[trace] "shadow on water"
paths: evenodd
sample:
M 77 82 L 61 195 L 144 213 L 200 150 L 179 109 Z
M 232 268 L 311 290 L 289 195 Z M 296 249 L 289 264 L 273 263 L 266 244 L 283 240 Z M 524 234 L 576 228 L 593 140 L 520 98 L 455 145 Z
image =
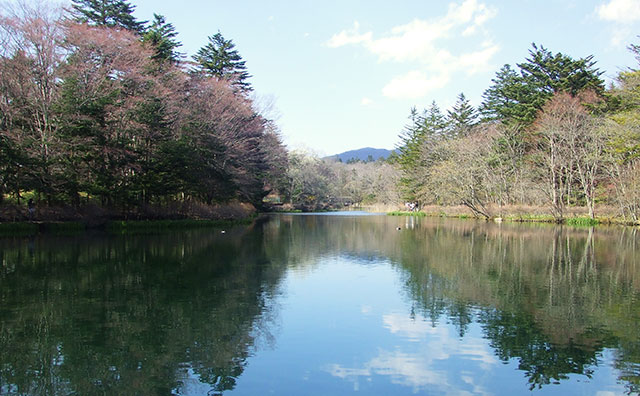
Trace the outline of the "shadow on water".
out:
M 591 377 L 605 350 L 612 350 L 620 378 L 630 393 L 640 392 L 640 309 L 639 236 L 636 229 L 576 229 L 552 226 L 493 224 L 470 221 L 374 216 L 313 216 L 275 215 L 249 226 L 236 227 L 223 233 L 214 229 L 171 232 L 148 235 L 97 235 L 0 239 L 0 394 L 186 394 L 189 378 L 195 378 L 215 394 L 234 389 L 255 350 L 276 341 L 279 290 L 288 269 L 312 269 L 321 262 L 317 257 L 340 255 L 387 259 L 402 272 L 405 292 L 415 312 L 435 325 L 445 320 L 455 325 L 459 338 L 464 338 L 471 323 L 479 323 L 496 356 L 505 362 L 514 361 L 525 374 L 531 389 L 562 381 L 572 374 Z

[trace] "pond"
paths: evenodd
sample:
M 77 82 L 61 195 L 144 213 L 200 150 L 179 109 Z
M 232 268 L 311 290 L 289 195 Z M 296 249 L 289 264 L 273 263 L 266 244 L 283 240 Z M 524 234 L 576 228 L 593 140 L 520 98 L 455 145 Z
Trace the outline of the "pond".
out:
M 247 226 L 238 226 L 223 230 L 214 228 L 118 235 L 102 233 L 62 236 L 43 235 L 29 238 L 0 238 L 0 395 L 266 395 L 486 395 L 534 393 L 608 396 L 640 393 L 640 233 L 634 228 L 574 228 L 535 224 L 499 224 L 467 220 L 403 217 L 343 213 L 314 215 L 268 215 Z

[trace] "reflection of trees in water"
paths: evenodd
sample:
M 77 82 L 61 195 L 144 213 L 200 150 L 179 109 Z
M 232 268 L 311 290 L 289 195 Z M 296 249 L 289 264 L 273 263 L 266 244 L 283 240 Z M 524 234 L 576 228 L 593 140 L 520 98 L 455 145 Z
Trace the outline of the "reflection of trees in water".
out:
M 477 317 L 498 356 L 504 360 L 518 359 L 520 369 L 526 372 L 532 387 L 539 386 L 563 379 L 573 373 L 590 376 L 604 348 L 611 347 L 630 352 L 638 346 L 637 330 L 628 331 L 629 319 L 612 314 L 612 310 L 623 309 L 637 319 L 639 308 L 632 303 L 639 296 L 635 257 L 637 250 L 623 248 L 636 242 L 635 232 L 625 236 L 625 230 L 573 230 L 556 227 L 543 228 L 538 230 L 525 227 L 476 224 L 446 230 L 425 225 L 421 233 L 416 233 L 412 251 L 404 251 L 401 262 L 410 274 L 408 290 L 415 300 L 420 302 L 426 316 L 438 316 L 446 312 L 450 321 L 458 326 L 461 336 L 470 320 L 468 310 L 461 310 L 460 305 L 478 305 Z M 637 391 L 639 354 L 623 352 L 625 359 L 617 363 L 630 390 Z M 446 310 L 439 307 L 435 315 L 430 307 L 441 304 L 442 295 L 446 298 Z
M 497 355 L 504 360 L 517 359 L 520 369 L 526 372 L 532 387 L 540 386 L 566 378 L 570 374 L 590 375 L 605 347 L 618 349 L 616 365 L 630 392 L 639 392 L 640 341 L 637 330 L 640 312 L 636 302 L 640 296 L 640 274 L 637 269 L 640 262 L 637 230 L 627 228 L 580 229 L 545 225 L 496 224 L 480 222 L 451 220 L 377 217 L 361 218 L 330 218 L 319 216 L 283 216 L 267 226 L 265 233 L 269 240 L 288 239 L 286 256 L 299 266 L 314 265 L 319 254 L 352 254 L 387 257 L 398 263 L 406 274 L 405 287 L 412 300 L 412 313 L 428 318 L 434 326 L 443 319 L 453 323 L 462 338 L 473 321 L 480 322 Z
M 33 240 L 0 240 L 0 393 L 20 392 L 28 394 L 93 394 L 97 393 L 164 394 L 184 392 L 190 374 L 219 392 L 233 388 L 258 340 L 269 340 L 275 314 L 273 300 L 286 267 L 313 268 L 326 254 L 389 258 L 401 268 L 413 313 L 427 318 L 434 325 L 445 319 L 453 324 L 463 338 L 471 322 L 479 322 L 499 359 L 516 360 L 533 387 L 560 380 L 573 372 L 589 376 L 605 347 L 615 348 L 616 365 L 630 392 L 639 392 L 640 341 L 638 337 L 640 280 L 636 229 L 572 229 L 549 226 L 478 223 L 470 221 L 376 217 L 279 216 L 248 229 L 229 230 L 224 236 L 213 230 L 203 230 L 120 237 L 37 238 Z
M 233 388 L 256 341 L 256 334 L 267 335 L 271 312 L 265 302 L 276 290 L 283 269 L 271 265 L 264 255 L 262 235 L 259 229 L 228 231 L 224 236 L 212 230 L 153 235 L 99 238 L 44 238 L 35 240 L 31 249 L 22 241 L 0 241 L 0 258 L 3 264 L 0 277 L 0 393 L 19 392 L 23 394 L 97 394 L 168 394 L 181 391 L 181 377 L 189 370 L 218 392 Z

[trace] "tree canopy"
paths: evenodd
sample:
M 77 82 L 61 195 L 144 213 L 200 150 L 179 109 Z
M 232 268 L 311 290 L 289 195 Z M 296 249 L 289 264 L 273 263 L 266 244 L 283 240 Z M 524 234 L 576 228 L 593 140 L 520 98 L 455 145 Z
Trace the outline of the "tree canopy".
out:
M 77 208 L 89 203 L 125 213 L 150 205 L 165 205 L 173 203 L 212 204 L 236 200 L 260 206 L 264 196 L 281 182 L 287 157 L 275 124 L 256 111 L 250 97 L 237 91 L 237 81 L 208 74 L 192 74 L 181 65 L 176 30 L 162 15 L 155 15 L 153 23 L 144 30 L 131 14 L 133 7 L 122 1 L 77 0 L 75 4 L 77 23 L 60 23 L 67 18 L 62 12 L 24 9 L 22 14 L 8 15 L 0 20 L 0 39 L 6 44 L 0 59 L 0 192 L 20 199 L 25 192 L 51 205 L 69 205 Z M 34 50 L 24 51 L 26 43 Z
M 144 30 L 144 22 L 137 21 L 133 14 L 135 7 L 128 2 L 123 0 L 72 0 L 73 4 L 73 9 L 76 13 L 76 21 L 83 23 L 87 23 L 93 26 L 118 27 L 140 33 Z
M 247 80 L 251 77 L 248 72 L 246 67 L 246 63 L 235 48 L 235 44 L 230 40 L 225 39 L 220 32 L 208 37 L 209 42 L 204 46 L 198 50 L 197 54 L 192 57 L 197 63 L 197 69 L 205 74 L 229 81 L 238 91 L 245 93 L 252 91 L 252 87 Z
M 483 94 L 483 102 L 480 109 L 485 120 L 497 119 L 506 122 L 515 122 L 529 125 L 533 123 L 537 114 L 548 100 L 555 94 L 561 92 L 566 92 L 574 96 L 583 91 L 590 90 L 601 96 L 604 91 L 604 82 L 600 77 L 603 73 L 596 68 L 592 55 L 575 60 L 569 56 L 559 52 L 554 54 L 544 47 L 533 44 L 528 57 L 524 62 L 517 64 L 519 71 L 514 70 L 509 64 L 503 66 L 492 81 L 492 85 Z

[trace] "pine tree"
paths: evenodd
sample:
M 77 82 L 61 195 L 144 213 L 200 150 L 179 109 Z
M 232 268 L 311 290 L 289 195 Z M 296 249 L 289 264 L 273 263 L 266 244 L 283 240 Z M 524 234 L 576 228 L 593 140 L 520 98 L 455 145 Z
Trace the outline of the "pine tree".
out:
M 143 35 L 143 42 L 150 44 L 154 48 L 155 52 L 152 58 L 159 61 L 164 61 L 177 62 L 182 55 L 175 50 L 182 45 L 182 44 L 174 38 L 178 35 L 172 23 L 167 23 L 164 16 L 154 13 L 154 21 L 146 30 Z
M 246 81 L 251 77 L 247 71 L 245 62 L 235 48 L 235 44 L 230 40 L 226 40 L 219 31 L 214 35 L 209 37 L 209 43 L 198 51 L 193 57 L 198 64 L 198 69 L 206 74 L 230 81 L 236 90 L 245 93 L 252 91 L 251 85 Z
M 76 13 L 76 21 L 96 26 L 117 27 L 122 28 L 139 33 L 143 32 L 145 23 L 137 21 L 133 14 L 135 7 L 123 0 L 72 0 L 73 4 L 73 8 Z
M 514 122 L 530 126 L 538 113 L 554 94 L 560 92 L 567 92 L 574 96 L 585 90 L 590 90 L 601 96 L 604 91 L 604 81 L 599 77 L 603 74 L 596 68 L 592 56 L 576 60 L 561 53 L 553 54 L 544 47 L 533 44 L 533 48 L 529 51 L 530 55 L 525 62 L 517 64 L 519 72 L 514 70 L 507 64 L 497 73 L 492 86 L 484 92 L 480 111 L 485 120 L 499 120 L 505 122 Z
M 454 138 L 467 136 L 474 125 L 476 125 L 478 116 L 476 111 L 462 92 L 458 96 L 457 100 L 451 110 L 448 110 L 447 120 L 449 135 Z
M 401 168 L 402 174 L 400 182 L 402 191 L 405 198 L 411 201 L 418 200 L 418 194 L 417 194 L 424 182 L 419 171 L 425 168 L 431 160 L 430 155 L 433 147 L 439 142 L 447 138 L 447 123 L 445 118 L 434 100 L 428 109 L 423 110 L 422 114 L 419 114 L 416 108 L 412 108 L 409 116 L 410 122 L 399 137 L 401 142 L 397 149 L 397 162 Z

